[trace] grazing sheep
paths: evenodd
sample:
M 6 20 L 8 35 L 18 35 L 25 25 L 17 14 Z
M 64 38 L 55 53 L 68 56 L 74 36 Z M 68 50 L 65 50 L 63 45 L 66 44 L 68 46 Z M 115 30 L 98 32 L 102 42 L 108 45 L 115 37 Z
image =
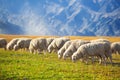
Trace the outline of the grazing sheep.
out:
M 111 43 L 107 42 L 102 42 L 102 43 L 104 46 L 106 59 L 109 59 L 111 64 L 112 64 L 112 54 L 111 47 Z
M 24 38 L 20 39 L 14 47 L 14 49 L 15 51 L 20 49 L 24 49 L 28 50 L 29 48 L 30 43 L 31 39 L 27 38 Z
M 6 47 L 7 49 L 8 50 L 12 50 L 15 44 L 17 44 L 17 41 L 21 39 L 19 38 L 15 38 L 13 39 L 8 43 Z
M 70 57 L 70 59 L 72 55 L 76 50 L 77 52 L 77 50 L 81 45 L 89 43 L 90 42 L 82 40 L 78 40 L 72 43 L 71 44 L 63 54 L 63 59 L 67 59 L 65 58 Z
M 7 42 L 6 39 L 2 38 L 0 38 L 0 48 L 4 48 L 5 51 L 6 49 Z
M 113 42 L 111 45 L 111 47 L 112 53 L 116 53 L 120 54 L 120 42 Z
M 48 47 L 48 51 L 50 54 L 53 50 L 57 52 L 64 44 L 65 42 L 70 40 L 71 39 L 63 38 L 58 38 L 54 39 Z
M 30 51 L 30 53 L 37 53 L 35 52 L 40 53 L 44 50 L 46 50 L 46 39 L 44 38 L 35 38 L 37 39 L 32 39 L 30 43 L 29 49 Z
M 102 58 L 105 65 L 106 63 L 105 56 L 106 58 L 105 53 L 104 44 L 101 42 L 93 42 L 95 43 L 91 43 L 85 44 L 79 47 L 76 52 L 72 55 L 72 61 L 75 62 L 77 60 L 82 58 L 82 59 L 86 60 L 86 63 L 88 63 L 88 57 L 92 57 L 96 56 L 100 58 L 100 64 L 102 60 Z
M 67 41 L 58 52 L 58 58 L 60 59 L 63 55 L 63 54 L 65 51 L 69 46 L 72 42 L 73 41 Z
M 55 38 L 46 38 L 46 52 L 48 47 L 49 46 L 54 39 Z
M 91 43 L 98 42 L 102 42 L 104 46 L 106 59 L 109 59 L 112 65 L 112 57 L 111 46 L 111 42 L 109 40 L 105 39 L 97 39 L 95 40 L 91 40 Z
M 14 50 L 15 51 L 19 49 L 19 48 L 16 43 L 13 48 Z

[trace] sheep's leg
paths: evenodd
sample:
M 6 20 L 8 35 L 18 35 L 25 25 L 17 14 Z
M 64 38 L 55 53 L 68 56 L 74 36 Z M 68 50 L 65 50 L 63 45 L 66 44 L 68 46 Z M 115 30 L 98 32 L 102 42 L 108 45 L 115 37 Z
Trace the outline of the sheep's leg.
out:
M 44 50 L 43 51 L 43 52 L 45 56 L 47 52 Z
M 36 54 L 37 52 L 37 50 L 34 50 L 33 54 Z
M 84 59 L 81 58 L 80 61 L 83 62 L 84 62 Z
M 113 63 L 112 60 L 112 51 L 110 49 L 108 57 L 111 64 Z
M 103 63 L 102 62 L 102 58 L 99 59 L 99 64 Z
M 34 50 L 32 49 L 31 48 L 30 53 L 34 53 Z
M 99 64 L 102 64 L 102 57 L 100 56 L 98 56 L 99 60 Z
M 112 59 L 112 55 L 109 55 L 109 59 L 111 64 L 113 64 Z
M 41 50 L 39 48 L 37 51 L 38 54 L 41 54 Z
M 91 57 L 92 63 L 93 64 L 94 64 L 94 60 L 95 61 L 93 56 Z
M 106 56 L 104 55 L 100 56 L 104 59 L 103 60 L 104 65 L 106 65 L 106 58 L 105 60 Z
M 86 55 L 85 59 L 84 59 L 86 64 L 88 64 L 88 57 Z
M 87 62 L 84 63 L 88 64 L 88 59 L 84 60 Z

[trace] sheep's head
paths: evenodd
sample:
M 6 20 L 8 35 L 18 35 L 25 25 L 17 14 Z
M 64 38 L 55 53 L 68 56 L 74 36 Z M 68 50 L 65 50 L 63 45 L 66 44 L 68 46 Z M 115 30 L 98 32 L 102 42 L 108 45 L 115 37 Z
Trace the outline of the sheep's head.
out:
M 77 55 L 75 55 L 76 53 L 72 55 L 72 62 L 76 62 L 77 58 Z
M 14 45 L 14 49 L 16 52 L 19 48 L 17 45 Z
M 54 46 L 50 45 L 48 47 L 48 52 L 51 53 L 53 49 L 53 47 Z
M 13 50 L 12 45 L 8 45 L 6 46 L 7 50 L 12 50 L 12 48 Z
M 62 56 L 58 54 L 58 59 L 61 59 L 62 57 Z
M 65 59 L 68 57 L 72 56 L 73 52 L 73 50 L 71 49 L 69 49 L 65 51 L 64 56 Z
M 65 61 L 68 56 L 69 58 L 69 55 L 70 51 L 65 51 L 65 53 L 63 54 L 63 58 Z
M 61 59 L 62 55 L 61 50 L 59 50 L 58 53 L 58 58 Z

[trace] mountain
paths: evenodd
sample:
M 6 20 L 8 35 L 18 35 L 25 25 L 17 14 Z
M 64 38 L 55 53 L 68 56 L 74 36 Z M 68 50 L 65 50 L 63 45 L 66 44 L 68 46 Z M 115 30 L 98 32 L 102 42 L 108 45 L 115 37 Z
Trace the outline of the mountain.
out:
M 37 35 L 57 35 L 61 36 L 70 35 L 91 36 L 120 36 L 120 0 L 50 0 L 52 1 L 46 0 L 11 0 L 11 2 L 10 2 L 7 0 L 1 0 L 0 5 L 0 12 L 3 14 L 0 14 L 0 33 L 9 34 L 18 34 Z

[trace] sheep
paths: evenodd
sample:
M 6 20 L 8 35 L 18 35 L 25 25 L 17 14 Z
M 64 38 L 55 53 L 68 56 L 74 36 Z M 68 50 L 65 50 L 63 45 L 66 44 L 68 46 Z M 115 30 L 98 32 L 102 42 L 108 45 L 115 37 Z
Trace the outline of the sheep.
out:
M 58 58 L 61 59 L 63 55 L 63 53 L 66 51 L 64 50 L 68 50 L 67 49 L 71 44 L 72 43 L 77 41 L 79 40 L 70 40 L 72 41 L 67 41 L 58 52 Z
M 20 49 L 24 49 L 28 50 L 30 43 L 31 39 L 27 38 L 23 38 L 21 39 L 20 39 L 14 47 L 14 49 L 15 51 Z
M 19 48 L 16 43 L 13 48 L 14 50 L 15 51 L 19 49 Z
M 110 41 L 106 39 L 94 39 L 96 40 L 91 40 L 91 42 L 105 42 L 110 43 Z
M 113 42 L 111 45 L 111 49 L 112 53 L 116 53 L 120 54 L 120 42 Z
M 112 55 L 111 46 L 111 42 L 109 40 L 105 39 L 97 39 L 95 40 L 91 40 L 92 43 L 97 42 L 102 42 L 104 44 L 105 54 L 106 58 L 104 59 L 109 59 L 112 65 Z
M 72 43 L 71 44 L 68 48 L 63 54 L 63 58 L 64 60 L 68 57 L 70 57 L 70 59 L 72 55 L 76 50 L 77 52 L 78 47 L 82 46 L 81 45 L 89 43 L 89 41 L 79 40 L 76 41 Z
M 0 48 L 4 48 L 5 51 L 6 49 L 7 42 L 5 38 L 0 38 Z
M 58 52 L 58 58 L 60 59 L 63 55 L 63 54 L 65 51 L 69 46 L 72 42 L 73 41 L 67 41 Z
M 70 40 L 71 39 L 63 38 L 58 38 L 54 39 L 48 47 L 48 52 L 50 53 L 54 50 L 56 52 L 63 46 L 65 42 Z
M 104 41 L 103 43 L 101 42 L 93 42 L 95 43 L 91 43 L 85 44 L 79 47 L 75 53 L 73 53 L 72 57 L 72 61 L 75 62 L 77 60 L 82 58 L 82 59 L 86 60 L 86 63 L 88 63 L 88 58 L 89 56 L 92 57 L 96 56 L 100 58 L 100 63 L 99 61 L 100 65 L 103 58 L 104 64 L 106 64 L 105 56 L 106 58 L 105 53 L 106 52 L 104 48 L 104 43 L 103 45 Z
M 21 39 L 19 38 L 15 38 L 13 39 L 8 43 L 6 47 L 7 49 L 8 50 L 12 50 L 15 44 L 17 44 L 17 41 Z
M 34 38 L 36 39 L 32 39 L 30 43 L 29 49 L 30 53 L 34 53 L 34 55 L 37 51 L 37 53 L 41 53 L 41 51 L 46 50 L 46 39 L 44 38 Z
M 55 38 L 46 38 L 46 52 L 48 47 L 49 46 L 54 39 Z

